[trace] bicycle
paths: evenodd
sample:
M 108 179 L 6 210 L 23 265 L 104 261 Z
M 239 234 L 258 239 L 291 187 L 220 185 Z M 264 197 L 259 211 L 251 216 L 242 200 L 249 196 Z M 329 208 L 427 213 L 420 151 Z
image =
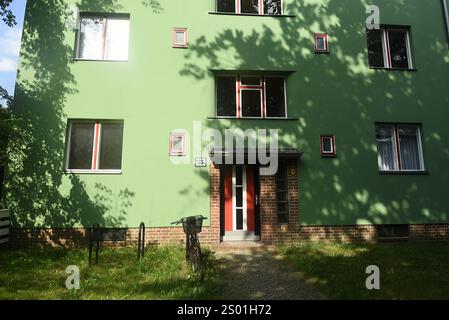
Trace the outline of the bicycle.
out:
M 170 224 L 175 225 L 182 224 L 184 232 L 186 235 L 186 258 L 190 264 L 193 271 L 199 274 L 201 281 L 204 276 L 204 264 L 200 244 L 198 237 L 198 233 L 200 233 L 202 228 L 202 221 L 208 219 L 200 214 L 196 216 L 185 217 Z

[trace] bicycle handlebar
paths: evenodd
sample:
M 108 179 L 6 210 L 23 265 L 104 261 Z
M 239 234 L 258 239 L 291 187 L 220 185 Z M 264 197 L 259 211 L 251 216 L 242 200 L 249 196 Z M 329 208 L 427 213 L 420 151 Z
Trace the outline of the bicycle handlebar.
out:
M 187 219 L 185 218 L 180 218 L 182 219 L 172 222 L 171 221 L 171 225 L 175 225 L 180 224 L 182 223 L 184 219 Z M 202 220 L 206 220 L 209 218 L 202 216 L 201 215 Z

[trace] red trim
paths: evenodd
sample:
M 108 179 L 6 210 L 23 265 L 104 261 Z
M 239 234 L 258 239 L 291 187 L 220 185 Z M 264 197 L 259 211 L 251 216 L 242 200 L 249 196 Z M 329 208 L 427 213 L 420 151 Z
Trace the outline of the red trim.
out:
M 96 121 L 95 126 L 94 138 L 94 142 L 93 157 L 91 170 L 97 170 L 98 151 L 99 143 L 100 127 L 100 123 Z
M 240 11 L 240 4 L 241 0 L 237 0 L 236 3 L 237 1 L 236 6 L 236 13 L 240 13 L 238 14 L 242 13 Z
M 173 39 L 172 44 L 173 48 L 188 48 L 188 29 L 186 28 L 173 28 Z M 184 34 L 184 44 L 181 45 L 176 43 L 176 34 L 179 32 L 183 32 Z
M 238 98 L 237 105 L 237 117 L 240 118 L 241 116 L 241 106 L 240 91 L 241 85 L 240 80 L 240 76 L 237 76 L 237 100 Z
M 261 0 L 259 0 L 259 15 L 263 15 L 264 14 L 263 9 L 263 1 Z
M 336 147 L 335 136 L 333 135 L 320 135 L 320 148 L 321 156 L 324 157 L 335 157 L 336 155 Z M 330 138 L 332 143 L 332 152 L 325 152 L 324 149 L 324 139 L 327 139 L 325 138 Z
M 224 189 L 225 211 L 225 231 L 233 231 L 233 210 L 232 205 L 233 205 L 232 201 L 233 197 L 232 192 L 233 194 L 232 185 L 232 166 L 225 166 L 224 168 L 225 172 L 224 177 Z
M 252 166 L 246 166 L 246 187 L 247 209 L 247 231 L 255 231 L 255 199 L 254 176 L 254 167 Z
M 314 48 L 315 52 L 325 52 L 325 53 L 329 52 L 329 45 L 328 36 L 327 34 L 319 33 L 314 33 Z M 325 44 L 325 49 L 319 49 L 317 45 L 317 39 L 320 38 L 324 38 Z
M 265 101 L 266 88 L 265 77 L 261 77 L 262 79 L 262 112 L 262 116 L 264 119 L 267 115 L 266 110 L 266 99 Z

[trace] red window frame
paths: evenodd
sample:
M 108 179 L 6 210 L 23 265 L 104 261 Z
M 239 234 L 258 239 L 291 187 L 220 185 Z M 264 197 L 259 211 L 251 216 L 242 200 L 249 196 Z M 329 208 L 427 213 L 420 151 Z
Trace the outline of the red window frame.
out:
M 172 132 L 171 134 L 170 132 L 169 145 L 169 152 L 170 156 L 184 156 L 186 153 L 186 134 L 181 132 Z M 175 150 L 174 147 L 174 142 L 175 138 L 179 138 L 180 136 L 182 139 L 182 150 Z
M 269 78 L 271 76 L 251 75 L 236 75 L 236 105 L 236 117 L 231 117 L 234 118 L 261 119 L 283 119 L 287 118 L 287 100 L 286 93 L 285 76 L 281 75 L 273 75 L 272 77 L 278 78 L 282 78 L 284 81 L 284 107 L 285 109 L 283 117 L 267 117 L 266 102 L 266 78 Z M 242 91 L 246 90 L 251 90 L 260 91 L 261 99 L 261 111 L 260 116 L 250 117 L 242 115 Z M 255 77 L 259 78 L 259 85 L 246 85 L 242 84 L 242 78 L 246 77 Z
M 328 53 L 329 51 L 329 47 L 328 34 L 320 33 L 315 33 L 314 36 L 314 48 L 315 52 L 320 53 Z M 316 41 L 320 38 L 324 38 L 325 44 L 325 49 L 322 49 L 318 48 L 318 44 L 317 46 L 318 41 Z
M 173 33 L 172 38 L 173 36 L 172 42 L 173 48 L 188 48 L 188 29 L 186 28 L 180 28 L 176 27 L 174 28 L 173 29 Z M 177 44 L 176 41 L 176 34 L 181 32 L 184 33 L 184 43 L 182 44 Z
M 116 120 L 70 120 L 69 124 L 68 139 L 66 154 L 65 167 L 65 171 L 79 173 L 88 172 L 106 173 L 111 172 L 122 172 L 122 169 L 99 169 L 99 163 L 101 144 L 101 128 L 102 124 L 113 123 L 122 121 Z M 81 123 L 87 123 L 94 124 L 93 149 L 91 167 L 90 169 L 83 169 L 69 168 L 70 156 L 71 141 L 72 127 L 73 124 L 78 124 Z
M 320 135 L 320 148 L 321 156 L 324 157 L 336 157 L 336 147 L 335 136 L 333 135 Z M 327 139 L 331 139 L 332 150 L 331 152 L 327 151 L 324 150 L 324 140 Z

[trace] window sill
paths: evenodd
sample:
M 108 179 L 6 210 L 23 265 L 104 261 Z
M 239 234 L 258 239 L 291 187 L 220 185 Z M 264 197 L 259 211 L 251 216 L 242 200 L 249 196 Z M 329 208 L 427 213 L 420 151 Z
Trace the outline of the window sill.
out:
M 384 175 L 429 175 L 430 173 L 431 172 L 427 171 L 423 170 L 425 171 L 379 171 L 379 174 Z
M 376 70 L 384 70 L 399 71 L 403 71 L 416 72 L 419 71 L 415 68 L 408 69 L 398 68 L 394 68 L 378 67 L 369 67 L 369 69 Z
M 64 174 L 82 174 L 109 175 L 120 175 L 123 173 L 122 170 L 66 170 L 65 169 Z
M 247 118 L 228 117 L 212 116 L 214 117 L 208 117 L 205 119 L 210 120 L 255 120 L 260 121 L 258 120 L 271 121 L 296 121 L 300 119 L 296 117 L 288 118 L 251 118 L 245 117 Z
M 72 58 L 72 61 L 78 62 L 78 61 L 95 62 L 120 62 L 125 63 L 129 61 L 127 60 L 118 60 L 100 59 L 88 59 L 76 58 Z
M 293 18 L 297 16 L 295 15 L 288 15 L 284 14 L 280 15 L 273 15 L 263 14 L 265 15 L 257 14 L 240 13 L 222 12 L 210 11 L 212 12 L 208 12 L 209 14 L 214 15 L 224 15 L 239 16 L 243 16 L 262 17 L 266 17 L 285 18 Z

